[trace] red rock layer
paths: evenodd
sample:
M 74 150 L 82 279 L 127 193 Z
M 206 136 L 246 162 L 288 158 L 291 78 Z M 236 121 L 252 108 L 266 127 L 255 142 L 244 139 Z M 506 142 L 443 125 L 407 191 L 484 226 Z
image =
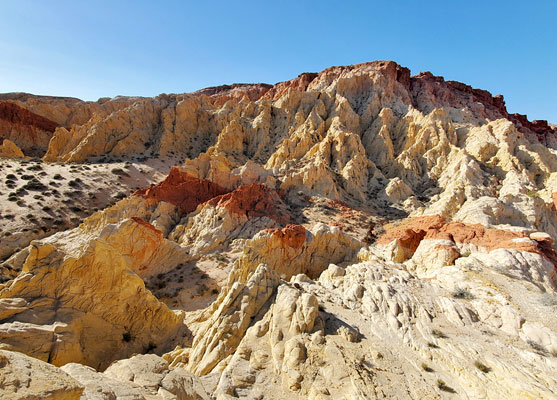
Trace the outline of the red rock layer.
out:
M 387 244 L 396 239 L 400 241 L 401 245 L 408 250 L 410 254 L 413 254 L 421 241 L 426 235 L 428 231 L 435 231 L 441 228 L 445 223 L 445 219 L 440 216 L 425 217 L 410 218 L 401 224 L 400 225 L 391 227 L 385 226 L 386 232 L 378 239 L 378 243 L 383 244 Z
M 527 238 L 529 237 L 521 233 L 497 229 L 488 229 L 479 224 L 467 224 L 459 222 L 446 223 L 445 218 L 439 215 L 411 218 L 397 226 L 387 228 L 386 232 L 379 238 L 378 243 L 386 244 L 398 238 L 403 247 L 408 250 L 410 257 L 414 253 L 422 239 L 444 239 L 460 244 L 472 244 L 490 251 L 501 248 L 512 249 L 540 254 L 547 258 L 557 267 L 557 254 L 550 243 L 546 240 L 515 242 L 514 239 Z
M 151 224 L 138 217 L 132 217 L 131 220 L 143 226 L 157 234 L 161 239 L 162 237 L 162 232 L 155 227 Z
M 57 123 L 32 112 L 15 104 L 10 102 L 0 101 L 0 119 L 4 120 L 13 124 L 23 125 L 33 127 L 40 130 L 53 133 L 57 126 Z
M 282 248 L 289 247 L 299 249 L 303 246 L 306 240 L 306 228 L 300 225 L 294 225 L 290 224 L 285 227 L 281 229 L 267 229 L 266 232 L 270 232 L 280 240 Z
M 445 81 L 443 77 L 439 76 L 435 76 L 429 72 L 424 72 L 410 78 L 410 91 L 414 106 L 419 109 L 421 108 L 421 97 L 433 98 L 438 101 L 438 106 L 443 105 L 458 108 L 469 107 L 470 104 L 481 103 L 484 107 L 486 114 L 490 119 L 505 118 L 517 125 L 518 129 L 533 133 L 541 143 L 546 144 L 548 135 L 557 135 L 557 131 L 548 124 L 547 121 L 539 120 L 529 121 L 525 115 L 508 113 L 504 99 L 502 95 L 493 96 L 489 91 L 474 88 L 461 82 L 453 81 Z
M 0 101 L 0 142 L 4 139 L 8 139 L 15 143 L 26 155 L 37 156 L 41 156 L 45 153 L 52 135 L 57 126 L 57 123 L 34 113 L 13 103 L 9 102 Z
M 277 205 L 282 202 L 277 192 L 265 185 L 254 182 L 251 186 L 242 186 L 229 193 L 214 197 L 205 203 L 214 206 L 223 207 L 233 213 L 247 216 L 248 217 L 261 217 L 266 216 L 275 220 L 280 223 L 284 223 L 288 222 L 288 217 L 284 215 L 280 215 Z
M 208 180 L 201 180 L 181 171 L 174 166 L 166 179 L 157 185 L 136 191 L 134 195 L 141 196 L 147 199 L 151 199 L 158 202 L 165 201 L 178 206 L 182 213 L 189 213 L 195 210 L 198 205 L 210 199 L 228 192 L 229 191 Z
M 194 93 L 207 95 L 213 98 L 213 103 L 221 105 L 231 98 L 245 98 L 251 101 L 256 101 L 262 98 L 272 100 L 278 99 L 292 88 L 296 90 L 303 91 L 310 89 L 313 82 L 331 82 L 341 74 L 362 67 L 371 67 L 384 75 L 390 80 L 398 82 L 406 88 L 412 100 L 413 106 L 425 112 L 423 105 L 428 104 L 431 97 L 437 102 L 436 107 L 447 106 L 458 108 L 468 107 L 472 104 L 481 103 L 484 107 L 484 117 L 491 119 L 504 118 L 508 119 L 520 129 L 530 134 L 534 134 L 540 142 L 546 144 L 548 135 L 557 135 L 557 130 L 549 125 L 547 121 L 539 120 L 529 121 L 525 115 L 508 113 L 503 96 L 499 95 L 493 96 L 489 91 L 478 89 L 457 81 L 446 81 L 442 76 L 435 76 L 430 72 L 424 72 L 414 76 L 410 76 L 410 70 L 392 61 L 374 61 L 365 63 L 345 66 L 334 66 L 317 73 L 302 73 L 297 78 L 272 85 L 264 84 L 241 84 L 225 85 L 203 89 Z

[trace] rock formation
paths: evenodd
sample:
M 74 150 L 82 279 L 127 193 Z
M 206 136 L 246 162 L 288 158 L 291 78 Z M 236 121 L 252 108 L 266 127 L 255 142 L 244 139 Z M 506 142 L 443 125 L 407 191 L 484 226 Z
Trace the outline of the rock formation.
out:
M 15 143 L 8 139 L 4 139 L 2 143 L 2 145 L 0 145 L 0 157 L 13 158 L 23 158 L 24 154 L 21 150 Z
M 129 196 L 122 195 L 67 230 L 1 236 L 0 345 L 5 366 L 0 373 L 3 382 L 16 382 L 20 362 L 31 367 L 21 379 L 35 398 L 48 398 L 50 392 L 62 398 L 214 399 L 461 398 L 553 398 L 557 388 L 557 319 L 554 310 L 557 300 L 557 132 L 554 125 L 507 112 L 503 97 L 425 72 L 412 76 L 409 70 L 389 60 L 335 67 L 275 84 L 235 84 L 149 98 L 101 99 L 97 102 L 19 94 L 0 95 L 0 122 L 9 127 L 0 151 L 6 157 L 43 155 L 42 165 L 88 166 L 121 161 L 130 170 L 156 164 L 169 175 L 157 183 L 148 179 Z M 5 184 L 10 189 L 29 179 L 31 188 L 49 185 L 18 175 L 14 166 Z M 116 167 L 113 182 L 137 177 Z M 23 187 L 9 195 L 8 200 L 32 210 L 17 198 Z M 21 389 L 10 383 L 3 388 L 8 398 Z M 54 378 L 43 386 L 37 384 L 46 370 Z M 92 199 L 96 187 L 91 179 L 86 187 Z M 26 160 L 11 160 L 23 170 Z
M 35 156 L 44 154 L 53 133 L 57 126 L 55 122 L 34 113 L 13 103 L 0 101 L 0 139 L 8 140 L 8 147 L 10 143 L 17 145 L 26 154 Z

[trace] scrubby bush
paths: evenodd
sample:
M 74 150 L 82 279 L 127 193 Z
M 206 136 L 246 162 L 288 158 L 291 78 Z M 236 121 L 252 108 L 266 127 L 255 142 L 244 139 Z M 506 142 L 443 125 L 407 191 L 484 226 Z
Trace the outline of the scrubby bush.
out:
M 115 168 L 111 170 L 112 173 L 119 176 L 129 176 L 129 174 L 125 171 L 120 168 Z
M 487 373 L 491 371 L 491 368 L 487 367 L 487 366 L 479 361 L 475 361 L 474 364 L 475 367 L 479 370 L 484 373 Z
M 454 298 L 461 299 L 465 299 L 470 300 L 475 298 L 472 293 L 468 290 L 463 288 L 456 288 L 452 295 Z
M 441 331 L 437 329 L 433 329 L 432 332 L 433 335 L 438 338 L 447 338 L 447 336 Z
M 48 188 L 46 186 L 37 180 L 32 180 L 27 183 L 27 184 L 23 186 L 23 190 L 24 189 L 32 191 L 40 191 L 45 190 Z
M 439 389 L 446 392 L 455 393 L 455 390 L 448 386 L 446 384 L 442 379 L 438 379 L 437 381 L 437 385 Z
M 424 371 L 429 372 L 434 372 L 434 370 L 425 363 L 422 363 L 421 366 Z
M 539 353 L 546 353 L 546 349 L 540 344 L 532 340 L 527 340 L 527 344 L 534 350 Z

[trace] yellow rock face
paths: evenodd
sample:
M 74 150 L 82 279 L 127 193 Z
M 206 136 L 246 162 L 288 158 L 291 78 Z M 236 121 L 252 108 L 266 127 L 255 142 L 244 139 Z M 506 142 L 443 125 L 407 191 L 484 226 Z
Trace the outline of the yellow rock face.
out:
M 0 157 L 13 158 L 23 158 L 24 154 L 21 150 L 16 144 L 11 141 L 7 139 L 4 139 L 2 145 L 0 145 Z
M 5 321 L 13 320 L 19 322 L 0 330 L 0 340 L 5 348 L 20 351 L 56 365 L 62 365 L 69 362 L 79 362 L 99 368 L 104 368 L 113 360 L 140 351 L 151 342 L 163 346 L 181 328 L 181 317 L 161 303 L 146 289 L 142 279 L 132 271 L 146 265 L 149 270 L 148 260 L 153 260 L 147 239 L 135 243 L 136 248 L 143 245 L 142 256 L 138 261 L 125 256 L 126 248 L 118 249 L 117 235 L 112 236 L 112 245 L 101 238 L 89 238 L 81 236 L 77 230 L 32 243 L 29 255 L 18 278 L 2 287 L 0 294 L 1 308 L 12 307 L 4 299 L 20 299 L 17 307 Z M 130 225 L 121 228 L 126 232 Z M 128 238 L 139 239 L 137 235 Z

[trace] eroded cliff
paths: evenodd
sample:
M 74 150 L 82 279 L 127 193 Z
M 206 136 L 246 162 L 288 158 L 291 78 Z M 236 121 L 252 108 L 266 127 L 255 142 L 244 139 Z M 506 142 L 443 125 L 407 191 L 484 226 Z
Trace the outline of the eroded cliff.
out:
M 130 396 L 137 398 L 311 398 L 552 398 L 557 388 L 557 318 L 553 315 L 557 297 L 557 256 L 554 239 L 557 235 L 557 135 L 553 125 L 507 112 L 503 97 L 423 72 L 412 77 L 409 70 L 387 60 L 332 68 L 273 85 L 237 84 L 204 89 L 194 93 L 143 98 L 102 99 L 95 103 L 15 94 L 0 96 L 9 105 L 54 122 L 42 162 L 82 165 L 122 161 L 138 169 L 155 159 L 172 166 L 166 178 L 89 215 L 78 227 L 15 246 L 5 246 L 0 293 L 0 346 L 61 366 L 59 387 L 67 387 L 69 399 L 83 391 L 83 398 Z M 8 141 L 6 152 L 18 153 Z

